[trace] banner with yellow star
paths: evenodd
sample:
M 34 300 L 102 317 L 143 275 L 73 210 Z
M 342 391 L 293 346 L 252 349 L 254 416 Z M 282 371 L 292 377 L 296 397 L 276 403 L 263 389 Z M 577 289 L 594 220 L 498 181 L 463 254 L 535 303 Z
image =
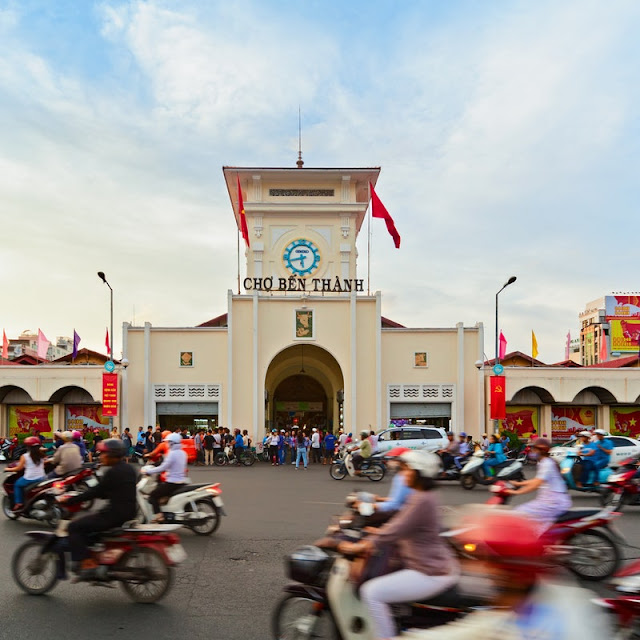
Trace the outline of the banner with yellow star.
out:
M 538 407 L 534 406 L 522 406 L 510 405 L 506 407 L 506 415 L 505 419 L 500 421 L 500 430 L 507 430 L 515 433 L 522 437 L 530 437 L 538 434 L 538 426 L 539 422 Z
M 9 408 L 9 435 L 12 436 L 22 433 L 30 433 L 37 436 L 41 433 L 46 437 L 52 437 L 53 415 L 53 409 L 52 405 L 11 405 Z
M 612 434 L 623 435 L 638 437 L 640 434 L 640 406 L 630 406 L 626 407 L 610 407 L 610 430 Z

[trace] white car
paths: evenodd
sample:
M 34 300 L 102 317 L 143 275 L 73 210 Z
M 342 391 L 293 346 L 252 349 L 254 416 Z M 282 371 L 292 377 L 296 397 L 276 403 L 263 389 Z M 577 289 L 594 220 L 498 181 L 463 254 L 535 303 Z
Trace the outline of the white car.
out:
M 610 459 L 610 466 L 618 466 L 624 461 L 630 458 L 640 458 L 640 441 L 630 437 L 624 436 L 615 436 L 607 435 L 606 438 L 611 441 L 614 447 Z M 577 442 L 577 438 L 552 448 L 550 454 L 559 464 L 569 452 L 577 453 L 579 449 Z
M 433 452 L 446 448 L 449 444 L 448 438 L 444 429 L 428 425 L 421 425 L 419 426 L 406 426 L 389 428 L 381 432 L 378 436 L 378 453 L 384 453 L 396 447 L 405 447 L 411 449 L 422 449 Z

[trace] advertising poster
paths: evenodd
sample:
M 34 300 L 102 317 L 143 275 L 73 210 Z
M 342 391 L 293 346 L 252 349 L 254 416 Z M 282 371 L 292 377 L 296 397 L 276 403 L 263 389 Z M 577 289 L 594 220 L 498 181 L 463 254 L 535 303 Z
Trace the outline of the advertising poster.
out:
M 610 433 L 617 435 L 625 435 L 637 438 L 640 434 L 640 406 L 630 406 L 626 407 L 610 407 Z
M 630 353 L 639 353 L 640 327 L 640 318 L 616 318 L 608 317 L 607 320 L 610 325 L 611 347 L 611 352 Z
M 9 435 L 12 436 L 22 433 L 32 433 L 35 435 L 41 433 L 46 437 L 52 437 L 53 417 L 53 409 L 52 405 L 25 405 L 23 406 L 13 405 L 9 407 Z
M 553 441 L 569 440 L 577 433 L 583 430 L 591 430 L 595 429 L 596 411 L 594 407 L 582 406 L 554 406 L 552 409 L 552 437 Z
M 526 406 L 506 405 L 506 419 L 499 421 L 499 431 L 506 430 L 517 433 L 521 438 L 526 438 L 534 434 L 537 434 L 539 421 L 539 411 L 537 406 Z
M 109 426 L 109 418 L 102 415 L 102 407 L 99 405 L 68 405 L 65 407 L 66 429 L 71 430 L 79 430 L 84 432 L 89 429 L 103 429 Z
M 640 317 L 640 296 L 636 295 L 617 295 L 613 296 L 605 296 L 605 315 L 611 317 Z

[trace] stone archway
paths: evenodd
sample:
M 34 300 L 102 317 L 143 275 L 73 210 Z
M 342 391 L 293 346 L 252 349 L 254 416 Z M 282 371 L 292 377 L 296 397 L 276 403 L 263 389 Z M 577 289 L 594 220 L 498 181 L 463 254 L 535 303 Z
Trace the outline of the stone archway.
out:
M 341 396 L 340 392 L 344 387 L 344 379 L 340 366 L 334 357 L 327 350 L 312 344 L 293 344 L 275 355 L 268 368 L 265 379 L 265 429 L 299 426 L 326 428 L 336 431 L 339 425 Z

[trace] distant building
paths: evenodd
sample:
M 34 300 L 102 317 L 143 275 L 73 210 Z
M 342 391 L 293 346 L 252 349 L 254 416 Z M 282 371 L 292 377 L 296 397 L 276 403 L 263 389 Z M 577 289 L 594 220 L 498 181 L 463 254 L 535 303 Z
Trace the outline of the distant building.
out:
M 29 360 L 35 359 L 38 363 L 43 361 L 37 357 L 37 349 L 38 335 L 30 330 L 25 330 L 17 339 L 9 339 L 8 352 L 9 360 L 15 360 L 19 358 L 27 356 Z M 69 337 L 57 336 L 55 342 L 53 340 L 48 347 L 46 361 L 53 361 L 72 353 L 73 349 L 73 339 Z

